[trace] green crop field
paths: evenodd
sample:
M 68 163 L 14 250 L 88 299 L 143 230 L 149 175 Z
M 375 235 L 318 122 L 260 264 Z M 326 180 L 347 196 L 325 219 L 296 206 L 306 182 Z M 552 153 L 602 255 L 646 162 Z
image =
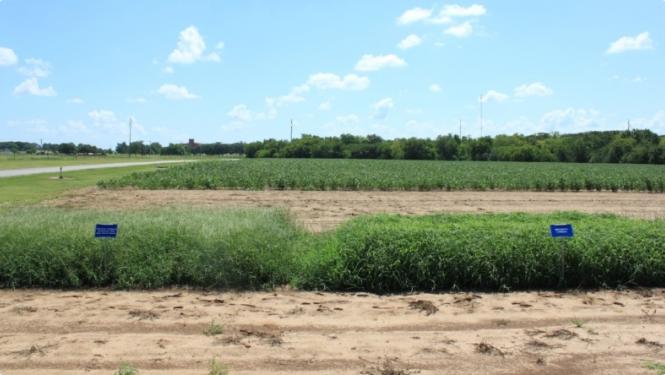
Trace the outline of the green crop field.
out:
M 320 159 L 249 159 L 232 162 L 205 162 L 177 166 L 164 170 L 145 173 L 137 173 L 118 178 L 102 180 L 98 185 L 104 188 L 135 187 L 145 189 L 217 189 L 222 188 L 239 189 L 370 190 L 522 190 L 545 191 L 636 191 L 665 192 L 665 166 L 653 165 L 551 163 L 481 162 L 415 161 L 393 160 L 342 160 Z
M 628 219 L 614 216 L 567 213 L 548 215 L 522 214 L 445 215 L 410 217 L 383 215 L 357 218 L 330 232 L 319 234 L 308 233 L 298 226 L 286 212 L 277 210 L 166 209 L 128 212 L 102 212 L 26 207 L 10 209 L 0 217 L 0 286 L 70 288 L 90 287 L 153 288 L 177 285 L 210 288 L 258 289 L 288 284 L 305 289 L 346 291 L 355 290 L 378 292 L 439 291 L 465 289 L 506 290 L 559 287 L 560 250 L 565 249 L 565 287 L 665 286 L 665 221 Z M 548 226 L 552 223 L 573 223 L 577 236 L 569 241 L 549 238 Z M 93 238 L 94 223 L 119 223 L 119 238 L 101 240 Z

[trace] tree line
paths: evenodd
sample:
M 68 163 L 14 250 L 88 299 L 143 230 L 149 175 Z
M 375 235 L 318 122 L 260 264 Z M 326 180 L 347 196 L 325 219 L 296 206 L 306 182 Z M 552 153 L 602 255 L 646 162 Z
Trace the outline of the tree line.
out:
M 500 161 L 602 163 L 636 163 L 665 164 L 665 138 L 649 130 L 632 130 L 628 131 L 597 131 L 566 135 L 543 133 L 525 136 L 520 134 L 489 136 L 479 138 L 461 137 L 451 134 L 439 136 L 435 139 L 405 138 L 386 140 L 377 135 L 359 136 L 344 134 L 338 137 L 320 137 L 312 135 L 304 135 L 300 138 L 289 141 L 271 139 L 245 144 L 244 153 L 248 158 L 346 158 L 371 159 L 451 160 Z
M 248 143 L 173 143 L 163 146 L 159 142 L 146 143 L 142 141 L 118 143 L 115 150 L 99 148 L 93 145 L 68 143 L 40 145 L 26 142 L 0 142 L 0 151 L 35 153 L 84 154 L 104 155 L 112 153 L 142 155 L 244 155 L 249 158 L 327 158 L 449 160 L 551 162 L 665 164 L 665 137 L 648 130 L 635 129 L 627 131 L 597 131 L 574 134 L 541 133 L 530 135 L 499 135 L 492 137 L 470 138 L 451 134 L 439 136 L 435 139 L 425 138 L 401 138 L 389 140 L 376 135 L 359 136 L 348 134 L 332 137 L 322 137 L 306 134 L 292 141 L 271 139 Z

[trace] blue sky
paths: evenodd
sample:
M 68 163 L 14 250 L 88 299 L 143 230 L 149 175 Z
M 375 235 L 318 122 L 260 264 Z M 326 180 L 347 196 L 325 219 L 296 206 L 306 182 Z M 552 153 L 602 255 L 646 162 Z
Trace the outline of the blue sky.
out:
M 467 2 L 355 1 L 258 1 L 0 0 L 0 140 L 59 142 L 70 141 L 112 146 L 127 139 L 127 121 L 134 118 L 133 139 L 170 143 L 194 138 L 202 142 L 227 142 L 289 137 L 289 119 L 295 122 L 294 135 L 378 134 L 387 138 L 416 136 L 427 137 L 458 132 L 461 119 L 463 135 L 480 136 L 479 103 L 482 97 L 484 112 L 484 135 L 622 129 L 630 119 L 633 126 L 665 133 L 665 0 L 618 1 L 534 1 L 500 0 Z

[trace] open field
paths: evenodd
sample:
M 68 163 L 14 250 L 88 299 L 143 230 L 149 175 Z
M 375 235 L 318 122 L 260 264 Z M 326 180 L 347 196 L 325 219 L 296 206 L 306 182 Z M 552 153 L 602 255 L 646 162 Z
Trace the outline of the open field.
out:
M 118 168 L 77 171 L 64 173 L 64 179 L 58 179 L 58 173 L 52 174 L 45 174 L 0 178 L 0 206 L 33 203 L 48 199 L 52 199 L 57 197 L 64 192 L 85 187 L 94 186 L 100 179 L 107 178 L 113 178 L 125 175 L 134 172 L 144 172 L 156 170 L 161 166 L 155 165 L 145 166 L 138 166 Z
M 228 366 L 231 375 L 288 374 L 437 374 L 474 375 L 478 374 L 659 375 L 647 365 L 663 362 L 665 339 L 665 292 L 661 289 L 629 291 L 577 292 L 570 293 L 540 292 L 499 294 L 468 293 L 379 296 L 360 293 L 318 293 L 283 290 L 260 293 L 202 292 L 175 289 L 146 292 L 91 291 L 0 291 L 0 371 L 5 375 L 110 375 L 123 362 L 131 363 L 144 375 L 171 374 L 208 375 L 208 362 L 214 358 Z M 397 370 L 413 372 L 383 372 L 387 358 Z
M 17 155 L 16 159 L 10 155 L 0 155 L 0 170 L 7 169 L 17 169 L 39 167 L 55 167 L 75 165 L 97 164 L 110 163 L 133 162 L 149 161 L 195 159 L 204 159 L 203 157 L 191 155 L 185 156 L 147 155 L 134 155 L 130 158 L 126 155 L 90 156 L 71 156 L 61 155 L 55 156 L 33 155 Z M 206 158 L 211 159 L 211 157 Z
M 44 202 L 44 205 L 67 209 L 132 210 L 165 207 L 196 207 L 222 209 L 231 208 L 279 208 L 288 210 L 310 231 L 319 232 L 333 229 L 345 221 L 361 215 L 381 213 L 392 213 L 406 215 L 424 215 L 440 213 L 479 213 L 492 212 L 503 213 L 516 212 L 549 213 L 561 211 L 575 211 L 587 213 L 608 213 L 637 218 L 650 219 L 665 218 L 665 194 L 627 192 L 482 192 L 460 191 L 455 192 L 369 191 L 288 191 L 196 190 L 158 190 L 85 188 L 68 192 L 56 199 Z
M 665 290 L 624 288 L 665 286 L 665 195 L 639 192 L 427 191 L 378 191 L 382 190 L 444 190 L 416 179 L 438 167 L 463 163 L 380 162 L 369 168 L 365 161 L 330 161 L 353 163 L 349 170 L 324 176 L 311 169 L 322 161 L 287 161 L 299 167 L 294 171 L 274 169 L 300 189 L 368 189 L 374 191 L 297 191 L 283 185 L 251 186 L 250 178 L 265 182 L 275 164 L 254 164 L 253 159 L 234 162 L 209 164 L 253 191 L 198 189 L 203 174 L 187 175 L 182 167 L 127 178 L 152 184 L 157 176 L 177 174 L 179 190 L 102 189 L 89 187 L 100 179 L 120 180 L 129 171 L 105 170 L 78 172 L 91 174 L 74 186 L 52 185 L 38 175 L 12 180 L 9 199 L 0 216 L 0 284 L 6 287 L 113 288 L 92 291 L 0 290 L 0 374 L 36 375 L 112 374 L 122 362 L 129 362 L 144 374 L 207 374 L 211 358 L 228 366 L 231 374 L 534 374 L 623 374 L 658 375 L 657 366 L 663 366 Z M 572 176 L 594 176 L 612 191 L 627 173 L 633 187 L 658 186 L 661 167 L 591 165 L 593 172 L 573 164 Z M 560 243 L 548 237 L 548 224 L 573 223 L 577 237 L 565 243 L 565 288 L 602 287 L 605 291 L 560 291 Z M 490 163 L 498 182 L 533 174 L 551 183 L 539 168 L 520 171 L 521 164 Z M 92 239 L 94 223 L 119 223 L 121 235 L 111 242 Z M 490 170 L 483 164 L 471 163 L 454 171 L 468 183 Z M 553 175 L 562 171 L 556 164 L 535 164 Z M 377 186 L 378 174 L 403 183 Z M 345 177 L 352 170 L 358 185 L 338 185 Z M 511 293 L 453 293 L 457 290 L 491 290 Z M 441 294 L 410 294 L 413 290 L 445 292 Z M 404 292 L 400 295 L 373 295 L 366 292 Z M 193 286 L 203 290 L 154 288 Z M 593 214 L 557 213 L 563 209 Z M 260 290 L 264 292 L 234 292 L 230 289 Z M 366 216 L 379 213 L 407 215 Z M 143 289 L 125 293 L 116 289 Z M 546 292 L 519 292 L 543 288 Z
M 321 190 L 500 190 L 565 191 L 635 191 L 665 192 L 665 166 L 658 165 L 540 163 L 492 162 L 461 162 L 382 160 L 276 159 L 248 159 L 230 163 L 209 162 L 183 165 L 161 171 L 142 173 L 102 181 L 98 186 L 106 188 L 133 187 L 145 189 L 218 189 L 222 188 L 260 190 L 266 189 Z

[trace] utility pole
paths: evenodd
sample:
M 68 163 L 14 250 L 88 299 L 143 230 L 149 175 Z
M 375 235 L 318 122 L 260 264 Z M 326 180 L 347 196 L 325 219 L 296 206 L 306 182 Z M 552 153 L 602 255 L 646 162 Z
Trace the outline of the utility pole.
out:
M 630 120 L 628 120 L 628 126 L 627 124 L 628 128 L 628 132 L 630 132 L 631 128 Z
M 132 122 L 133 120 L 131 116 L 130 115 L 129 122 L 129 136 L 128 153 L 128 157 L 131 158 L 131 148 L 132 136 L 131 138 L 132 130 Z
M 483 135 L 483 125 L 484 120 L 483 115 L 483 95 L 481 95 L 480 98 L 480 136 L 482 139 Z
M 290 124 L 291 125 L 290 128 L 290 142 L 292 142 L 293 136 L 293 119 L 291 119 Z

